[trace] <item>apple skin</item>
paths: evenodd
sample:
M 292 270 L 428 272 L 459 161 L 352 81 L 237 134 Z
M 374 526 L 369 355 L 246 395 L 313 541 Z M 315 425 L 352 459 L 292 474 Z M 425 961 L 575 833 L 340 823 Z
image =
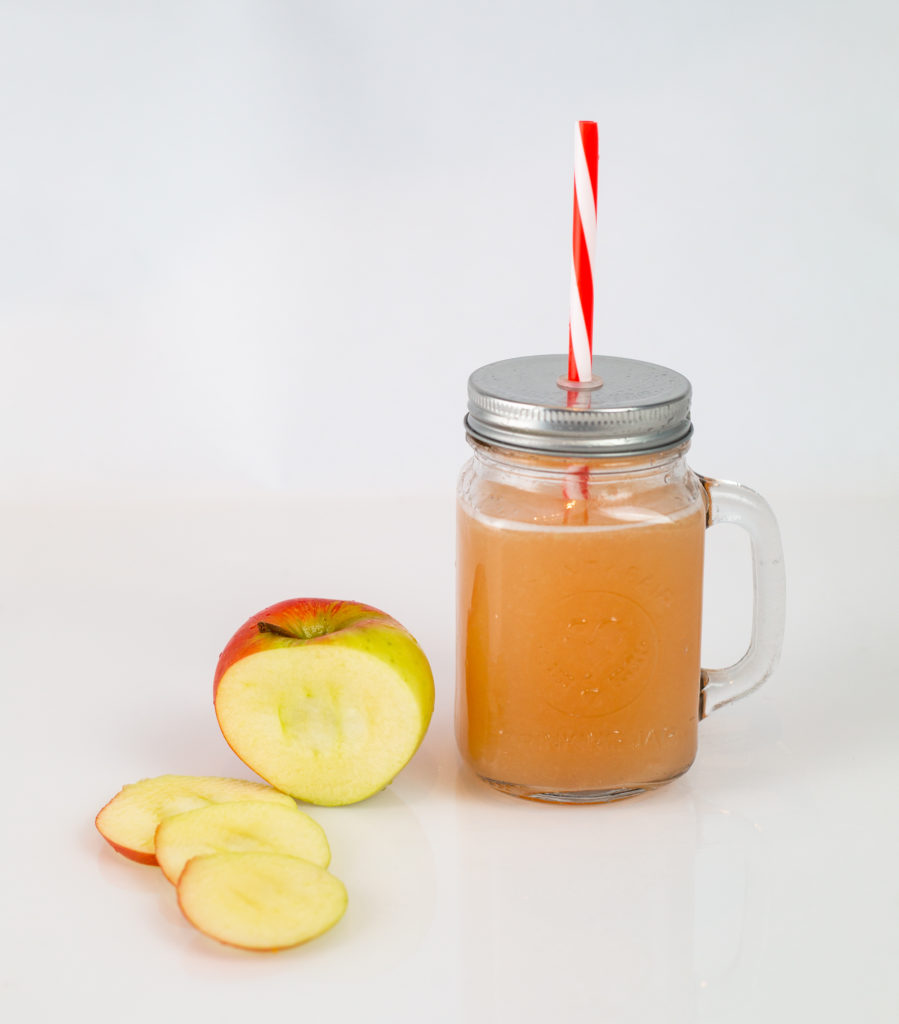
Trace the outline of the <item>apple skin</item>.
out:
M 121 845 L 113 841 L 104 835 L 104 838 L 111 848 L 121 855 L 130 860 L 137 863 L 150 866 L 154 866 L 158 864 L 155 854 L 138 851 L 132 849 Z M 95 818 L 95 825 L 103 836 L 103 834 L 97 825 L 97 819 L 104 808 L 102 808 Z
M 213 682 L 213 700 L 216 695 L 220 679 L 229 668 L 241 659 L 257 652 L 302 644 L 336 644 L 375 655 L 402 673 L 428 718 L 433 710 L 434 695 L 433 680 L 429 663 L 415 640 L 401 624 L 378 608 L 356 602 L 309 598 L 283 600 L 250 617 L 237 631 L 220 654 Z M 259 628 L 260 623 L 271 624 L 283 630 L 288 636 Z
M 418 706 L 421 716 L 419 746 L 424 737 L 434 708 L 434 682 L 429 662 L 415 639 L 400 623 L 384 612 L 370 605 L 349 601 L 313 598 L 300 598 L 281 601 L 252 616 L 237 630 L 220 655 L 213 682 L 213 701 L 217 696 L 219 683 L 226 672 L 240 660 L 263 651 L 302 645 L 333 645 L 362 652 L 380 659 L 403 678 Z M 228 735 L 216 702 L 215 711 L 223 735 L 238 757 L 243 757 L 228 740 Z M 255 765 L 249 765 L 258 775 L 271 782 Z

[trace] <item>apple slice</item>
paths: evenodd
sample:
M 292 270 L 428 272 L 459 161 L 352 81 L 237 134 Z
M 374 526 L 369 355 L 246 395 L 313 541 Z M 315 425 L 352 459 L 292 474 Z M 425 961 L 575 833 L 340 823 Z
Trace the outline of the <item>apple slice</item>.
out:
M 342 883 L 322 868 L 303 859 L 276 853 L 220 853 L 192 858 L 184 868 L 177 885 L 179 907 L 189 921 L 201 931 L 222 943 L 250 950 L 276 950 L 298 945 L 322 934 L 338 921 L 346 910 L 347 894 Z
M 433 677 L 427 659 L 414 638 L 395 620 L 371 606 L 339 601 L 304 599 L 277 603 L 249 619 L 236 633 L 219 658 L 214 684 L 215 711 L 225 739 L 241 759 L 263 778 L 299 799 L 321 805 L 349 804 L 363 799 L 387 786 L 414 754 L 427 730 L 434 704 Z
M 210 805 L 166 818 L 158 826 L 155 836 L 155 853 L 158 864 L 169 881 L 175 885 L 187 861 L 197 856 L 225 852 L 270 852 L 299 857 L 326 869 L 330 861 L 330 850 L 324 831 L 315 821 L 296 807 L 291 808 L 270 802 L 245 802 Z
M 95 824 L 100 833 L 116 851 L 131 859 L 144 864 L 156 864 L 154 836 L 159 823 L 167 817 L 214 803 L 240 802 L 249 800 L 271 802 L 295 808 L 296 804 L 291 797 L 264 784 L 235 779 L 173 775 L 164 775 L 127 785 L 96 815 Z

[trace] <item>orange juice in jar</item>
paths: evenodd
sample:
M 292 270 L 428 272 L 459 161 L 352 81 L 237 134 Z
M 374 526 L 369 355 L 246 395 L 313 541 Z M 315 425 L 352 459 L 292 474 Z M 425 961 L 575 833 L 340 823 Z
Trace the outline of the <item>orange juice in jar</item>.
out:
M 753 687 L 774 665 L 782 632 L 782 569 L 776 525 L 766 504 L 748 489 L 701 479 L 688 468 L 685 458 L 691 432 L 689 382 L 673 370 L 633 360 L 596 357 L 593 370 L 603 386 L 573 395 L 557 383 L 564 361 L 548 356 L 509 360 L 477 370 L 469 382 L 468 436 L 475 454 L 461 474 L 458 497 L 457 584 L 457 738 L 463 757 L 480 777 L 497 788 L 519 796 L 567 802 L 605 801 L 644 791 L 674 779 L 688 769 L 696 753 L 698 721 L 704 713 Z M 757 615 L 750 650 L 735 669 L 703 673 L 699 662 L 704 535 L 707 524 L 736 516 L 752 533 L 767 615 Z

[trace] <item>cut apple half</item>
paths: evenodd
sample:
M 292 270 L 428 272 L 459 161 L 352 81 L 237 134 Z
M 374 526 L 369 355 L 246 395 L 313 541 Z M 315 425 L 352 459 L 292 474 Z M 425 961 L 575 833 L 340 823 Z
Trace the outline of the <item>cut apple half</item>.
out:
M 396 620 L 367 605 L 302 598 L 269 607 L 243 624 L 221 655 L 214 683 L 215 711 L 225 739 L 243 761 L 274 786 L 302 800 L 321 805 L 349 804 L 361 800 L 386 787 L 413 756 L 426 732 L 434 705 L 433 679 L 428 661 L 414 638 Z
M 259 652 L 234 665 L 220 682 L 215 706 L 225 737 L 242 759 L 266 780 L 305 801 L 329 805 L 355 802 L 386 786 L 412 756 L 422 734 L 421 710 L 397 672 L 379 659 L 362 651 L 308 646 Z
M 324 832 L 317 822 L 294 806 L 290 808 L 271 802 L 246 801 L 211 805 L 166 818 L 158 826 L 155 836 L 155 857 L 162 871 L 173 884 L 177 882 L 186 863 L 194 857 L 227 852 L 259 852 L 278 853 L 301 858 L 326 869 L 330 861 L 330 849 Z
M 155 849 L 155 832 L 161 821 L 168 817 L 215 803 L 226 803 L 253 800 L 273 803 L 296 809 L 295 801 L 288 795 L 264 784 L 229 778 L 164 775 L 126 785 L 96 816 L 95 823 L 99 832 L 115 850 L 130 859 L 145 864 L 156 864 Z
M 316 937 L 331 928 L 342 917 L 347 905 L 346 890 L 340 881 L 321 867 L 299 858 L 273 853 L 221 853 L 192 858 L 185 866 L 177 885 L 179 906 L 187 919 L 202 932 L 224 944 L 250 950 L 272 951 L 298 945 Z

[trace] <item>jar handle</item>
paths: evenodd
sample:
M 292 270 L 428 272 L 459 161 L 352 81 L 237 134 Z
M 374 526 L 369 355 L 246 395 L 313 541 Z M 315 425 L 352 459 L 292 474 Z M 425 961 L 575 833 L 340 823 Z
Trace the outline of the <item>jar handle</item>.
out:
M 726 668 L 701 670 L 700 701 L 700 718 L 705 718 L 713 711 L 746 695 L 761 685 L 773 672 L 781 652 L 784 632 L 785 606 L 785 580 L 782 546 L 778 526 L 770 506 L 756 491 L 741 485 L 699 476 L 707 495 L 707 526 L 728 523 L 739 525 L 750 534 L 754 587 L 752 630 L 748 649 L 736 663 Z

